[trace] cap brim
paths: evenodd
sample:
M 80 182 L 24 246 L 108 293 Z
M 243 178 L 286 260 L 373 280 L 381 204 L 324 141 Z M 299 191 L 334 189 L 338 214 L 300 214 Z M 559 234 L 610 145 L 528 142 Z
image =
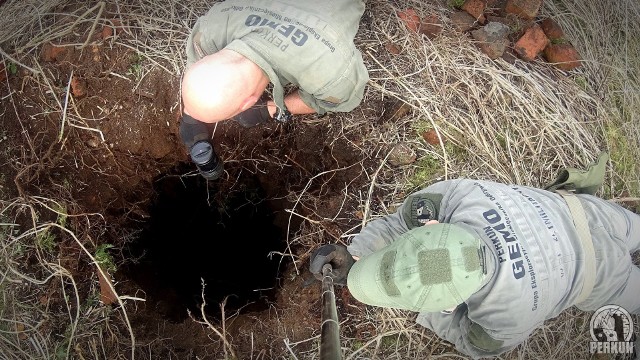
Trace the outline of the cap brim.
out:
M 433 264 L 434 258 L 425 258 L 424 254 L 439 248 L 444 244 L 439 244 L 442 229 L 457 228 L 449 224 L 433 225 L 431 229 L 423 227 L 410 230 L 388 246 L 362 258 L 353 265 L 348 275 L 347 284 L 352 296 L 362 303 L 375 306 L 396 308 L 413 311 L 435 312 L 447 309 L 458 305 L 479 288 L 485 276 L 480 269 L 472 272 L 454 271 L 447 275 L 452 276 L 450 281 L 428 285 L 422 281 L 420 271 L 424 272 L 425 264 Z M 480 240 L 465 232 L 458 232 L 458 235 L 465 238 L 455 240 L 457 246 L 464 243 L 474 244 L 473 248 L 477 248 Z M 458 269 L 464 268 L 464 263 L 459 262 L 450 265 Z M 456 296 L 452 296 L 452 286 L 457 283 Z M 459 257 L 460 248 L 455 248 L 456 256 Z M 395 260 L 396 255 L 399 260 Z
M 359 301 L 368 305 L 396 308 L 410 310 L 402 303 L 402 299 L 398 297 L 389 296 L 381 284 L 380 267 L 379 265 L 385 253 L 383 250 L 370 254 L 370 255 L 355 262 L 348 274 L 347 283 L 348 288 L 353 297 Z M 418 274 L 415 278 L 419 281 Z

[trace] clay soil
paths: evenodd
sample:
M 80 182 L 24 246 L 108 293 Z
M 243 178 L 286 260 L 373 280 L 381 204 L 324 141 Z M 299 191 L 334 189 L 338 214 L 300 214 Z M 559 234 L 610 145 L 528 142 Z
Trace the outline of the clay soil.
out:
M 101 32 L 95 32 L 95 44 L 82 48 L 63 45 L 83 42 L 81 30 L 42 48 L 36 59 L 52 83 L 44 83 L 27 70 L 9 71 L 0 88 L 2 103 L 3 190 L 6 198 L 40 196 L 54 199 L 64 205 L 69 215 L 68 227 L 82 234 L 82 240 L 90 250 L 107 243 L 118 270 L 111 274 L 118 293 L 146 299 L 127 303 L 131 322 L 141 358 L 188 359 L 222 358 L 226 353 L 219 336 L 203 323 L 203 314 L 191 311 L 191 316 L 171 316 L 181 304 L 162 284 L 162 279 L 141 279 L 130 271 L 138 260 L 128 250 L 151 219 L 150 207 L 158 196 L 158 182 L 169 177 L 195 179 L 197 174 L 178 138 L 178 122 L 180 111 L 179 77 L 150 64 L 132 49 L 112 44 Z M 363 142 L 358 131 L 345 132 L 333 116 L 298 118 L 287 124 L 271 123 L 247 130 L 230 121 L 221 123 L 216 130 L 215 141 L 220 156 L 225 159 L 225 175 L 204 196 L 213 207 L 232 194 L 246 190 L 245 179 L 249 178 L 263 190 L 263 201 L 267 201 L 281 240 L 290 246 L 271 249 L 281 254 L 282 265 L 273 290 L 259 300 L 260 306 L 243 306 L 227 309 L 223 316 L 218 309 L 219 304 L 208 304 L 207 313 L 211 325 L 224 331 L 238 358 L 271 358 L 286 355 L 288 342 L 295 343 L 296 354 L 317 349 L 321 310 L 320 283 L 309 280 L 308 257 L 316 241 L 341 242 L 340 235 L 360 222 L 354 203 L 344 200 L 345 186 L 360 187 L 368 183 L 361 166 L 369 166 L 356 147 Z M 75 242 L 67 238 L 56 244 L 51 255 L 74 275 L 82 297 L 89 297 L 96 289 L 96 272 Z M 336 288 L 340 317 L 360 316 L 360 310 L 345 288 Z M 217 256 L 237 257 L 237 267 L 229 271 L 261 272 L 250 263 L 243 263 L 243 253 L 212 254 L 209 258 L 213 267 Z M 374 329 L 354 328 L 344 325 L 343 336 L 371 335 Z M 292 241 L 305 230 L 309 232 L 310 223 L 320 234 L 308 241 Z M 248 250 L 259 239 L 241 238 Z M 296 204 L 291 194 L 302 194 L 305 200 Z M 113 347 L 126 355 L 126 344 Z M 60 109 L 65 105 L 69 116 L 65 119 Z M 302 217 L 311 218 L 313 222 L 302 225 Z M 50 299 L 60 289 L 53 284 Z M 185 239 L 176 239 L 175 247 L 181 246 Z M 296 205 L 295 216 L 286 211 Z M 177 227 L 191 225 L 176 223 Z M 118 309 L 117 303 L 109 306 Z

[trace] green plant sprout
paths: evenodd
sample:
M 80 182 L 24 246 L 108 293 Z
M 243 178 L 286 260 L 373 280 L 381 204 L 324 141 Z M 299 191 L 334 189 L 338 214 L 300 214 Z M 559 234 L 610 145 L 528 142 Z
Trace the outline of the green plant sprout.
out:
M 466 0 L 450 0 L 449 3 L 450 6 L 456 8 L 460 8 L 464 5 L 465 1 Z
M 109 244 L 102 244 L 97 247 L 95 254 L 95 259 L 98 264 L 105 270 L 109 272 L 114 272 L 118 269 L 112 257 L 107 250 L 114 247 L 113 245 Z
M 12 75 L 16 75 L 18 70 L 18 68 L 16 64 L 12 62 L 9 62 L 7 66 L 7 68 L 10 74 Z
M 37 233 L 36 238 L 36 245 L 41 248 L 45 251 L 49 253 L 55 251 L 55 236 L 48 230 L 50 229 L 46 229 Z
M 135 53 L 130 57 L 131 61 L 130 67 L 129 68 L 127 74 L 131 75 L 137 79 L 139 79 L 142 75 L 142 63 L 144 59 L 144 58 L 141 54 L 137 53 Z

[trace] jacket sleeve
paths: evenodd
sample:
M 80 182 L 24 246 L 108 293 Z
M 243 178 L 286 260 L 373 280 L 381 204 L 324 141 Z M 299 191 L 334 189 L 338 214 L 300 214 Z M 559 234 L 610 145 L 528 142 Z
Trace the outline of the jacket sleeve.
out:
M 358 235 L 356 235 L 348 247 L 348 251 L 354 256 L 363 257 L 385 247 L 393 242 L 395 238 L 408 230 L 408 229 L 399 212 L 397 212 L 369 222 Z
M 490 331 L 468 318 L 468 310 L 466 304 L 461 304 L 452 314 L 438 313 L 420 313 L 416 320 L 417 323 L 430 329 L 438 336 L 455 345 L 458 351 L 475 359 L 487 358 L 491 358 L 510 350 L 526 340 L 536 327 L 531 328 L 528 332 L 516 334 L 510 334 L 497 331 Z
M 358 235 L 355 236 L 348 248 L 349 252 L 355 256 L 362 257 L 381 249 L 390 244 L 399 236 L 411 229 L 422 225 L 429 220 L 438 220 L 443 218 L 440 213 L 442 200 L 446 191 L 453 186 L 455 181 L 442 181 L 423 189 L 408 196 L 396 212 L 372 221 L 367 224 Z
M 298 90 L 301 98 L 305 104 L 314 109 L 320 115 L 330 112 L 348 112 L 356 108 L 362 101 L 366 84 L 368 83 L 369 76 L 359 51 L 355 51 L 344 73 L 340 75 L 326 87 L 313 94 L 308 92 L 301 88 Z M 327 64 L 332 67 L 336 64 Z

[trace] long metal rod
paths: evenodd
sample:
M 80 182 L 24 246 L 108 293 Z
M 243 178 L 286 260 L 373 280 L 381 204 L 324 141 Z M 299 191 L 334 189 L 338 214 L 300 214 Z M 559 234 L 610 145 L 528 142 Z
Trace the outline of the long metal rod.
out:
M 342 360 L 339 332 L 339 325 L 335 297 L 333 280 L 330 275 L 332 268 L 330 264 L 325 264 L 322 269 L 323 276 L 322 287 L 322 316 L 320 348 L 320 360 Z

